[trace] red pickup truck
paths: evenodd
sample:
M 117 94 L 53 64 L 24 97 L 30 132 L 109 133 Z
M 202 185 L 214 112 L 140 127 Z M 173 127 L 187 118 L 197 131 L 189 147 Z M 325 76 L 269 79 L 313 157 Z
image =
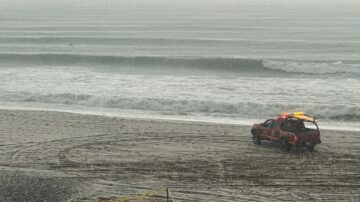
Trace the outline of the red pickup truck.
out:
M 284 151 L 289 151 L 293 147 L 306 147 L 308 150 L 313 151 L 315 146 L 321 143 L 320 136 L 320 132 L 317 124 L 314 118 L 301 112 L 296 112 L 292 113 L 284 113 L 280 115 L 277 119 L 269 119 L 262 123 L 253 125 L 251 131 L 254 144 L 260 144 L 264 140 L 268 141 L 277 142 L 280 144 L 280 148 Z

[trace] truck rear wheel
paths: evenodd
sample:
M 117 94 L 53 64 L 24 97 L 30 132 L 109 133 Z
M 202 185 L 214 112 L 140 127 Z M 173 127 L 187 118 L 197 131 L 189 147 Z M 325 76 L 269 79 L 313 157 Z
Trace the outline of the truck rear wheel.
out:
M 280 140 L 280 149 L 285 152 L 286 152 L 290 151 L 291 147 L 292 146 L 288 143 L 288 139 L 287 138 L 283 138 L 281 139 Z
M 311 144 L 306 146 L 307 150 L 312 152 L 313 150 L 314 152 L 314 149 L 316 145 L 317 144 Z

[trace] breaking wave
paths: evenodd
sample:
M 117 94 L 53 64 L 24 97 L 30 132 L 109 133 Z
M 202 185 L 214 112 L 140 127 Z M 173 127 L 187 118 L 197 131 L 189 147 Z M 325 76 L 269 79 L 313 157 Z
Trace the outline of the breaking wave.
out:
M 11 36 L 13 37 L 0 37 L 0 43 L 3 44 L 50 44 L 79 45 L 111 45 L 146 45 L 157 46 L 161 45 L 168 46 L 187 46 L 196 44 L 201 46 L 206 47 L 217 45 L 224 45 L 224 44 L 233 46 L 240 45 L 245 42 L 241 40 L 212 39 L 202 38 L 144 38 L 126 37 L 122 38 L 116 37 L 101 37 L 79 36 L 62 36 L 40 37 Z
M 2 97 L 0 101 L 9 102 L 57 104 L 62 104 L 75 106 L 79 105 L 81 106 L 107 108 L 152 111 L 167 114 L 181 115 L 202 114 L 213 116 L 228 117 L 237 117 L 260 118 L 277 116 L 280 112 L 287 111 L 302 111 L 309 112 L 321 119 L 329 120 L 350 121 L 360 121 L 360 106 L 332 105 L 312 105 L 280 104 L 268 104 L 248 102 L 231 103 L 223 102 L 206 101 L 196 100 L 180 100 L 153 98 L 138 98 L 114 96 L 110 97 L 97 96 L 85 94 L 74 94 L 70 93 L 54 94 L 16 93 L 18 94 L 7 94 Z
M 306 62 L 284 61 L 266 61 L 262 64 L 268 68 L 273 69 L 280 70 L 291 73 L 318 74 L 316 75 L 327 74 L 338 74 L 338 73 L 342 74 L 346 73 L 353 74 L 351 73 L 360 74 L 360 64 L 348 64 L 341 62 L 343 61 L 327 62 Z
M 132 57 L 116 56 L 86 55 L 64 54 L 0 54 L 0 60 L 2 65 L 11 66 L 80 66 L 97 68 L 104 70 L 120 71 L 127 68 L 134 69 L 141 69 L 167 72 L 178 71 L 187 71 L 191 72 L 202 71 L 212 71 L 224 73 L 228 72 L 235 73 L 252 72 L 256 73 L 263 72 L 267 73 L 276 71 L 264 67 L 261 60 L 230 58 L 181 58 L 161 57 L 139 56 Z
M 281 75 L 302 74 L 324 75 L 329 74 L 360 74 L 360 64 L 352 63 L 350 64 L 339 61 L 335 62 L 314 62 L 292 61 L 284 61 L 236 58 L 182 58 L 172 57 L 150 56 L 136 56 L 132 57 L 99 55 L 60 54 L 59 54 L 0 54 L 0 66 L 76 66 L 92 67 L 104 69 L 111 66 L 113 70 L 117 70 L 121 71 L 122 68 L 141 68 L 150 70 L 155 67 L 161 70 L 165 69 L 168 71 L 174 70 L 191 71 L 195 70 L 220 72 L 225 73 L 253 73 L 258 75 L 265 74 Z

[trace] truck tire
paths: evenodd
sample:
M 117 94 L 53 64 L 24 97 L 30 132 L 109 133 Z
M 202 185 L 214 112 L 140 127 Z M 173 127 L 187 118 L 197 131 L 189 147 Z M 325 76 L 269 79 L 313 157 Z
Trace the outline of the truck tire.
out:
M 251 133 L 252 133 L 252 137 L 254 144 L 258 144 L 257 145 L 261 144 L 261 138 L 260 137 L 255 130 L 252 130 Z
M 281 138 L 280 141 L 280 149 L 285 152 L 286 152 L 290 151 L 291 147 L 292 146 L 288 143 L 288 139 L 286 138 Z
M 311 145 L 307 145 L 306 148 L 308 151 L 313 152 L 316 145 L 317 144 L 309 144 Z

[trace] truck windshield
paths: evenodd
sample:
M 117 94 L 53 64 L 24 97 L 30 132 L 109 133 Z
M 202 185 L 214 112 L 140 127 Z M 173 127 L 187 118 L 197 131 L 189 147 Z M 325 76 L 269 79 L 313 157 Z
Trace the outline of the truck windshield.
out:
M 313 122 L 311 122 L 305 121 L 304 124 L 306 129 L 317 130 L 318 130 L 318 126 Z

